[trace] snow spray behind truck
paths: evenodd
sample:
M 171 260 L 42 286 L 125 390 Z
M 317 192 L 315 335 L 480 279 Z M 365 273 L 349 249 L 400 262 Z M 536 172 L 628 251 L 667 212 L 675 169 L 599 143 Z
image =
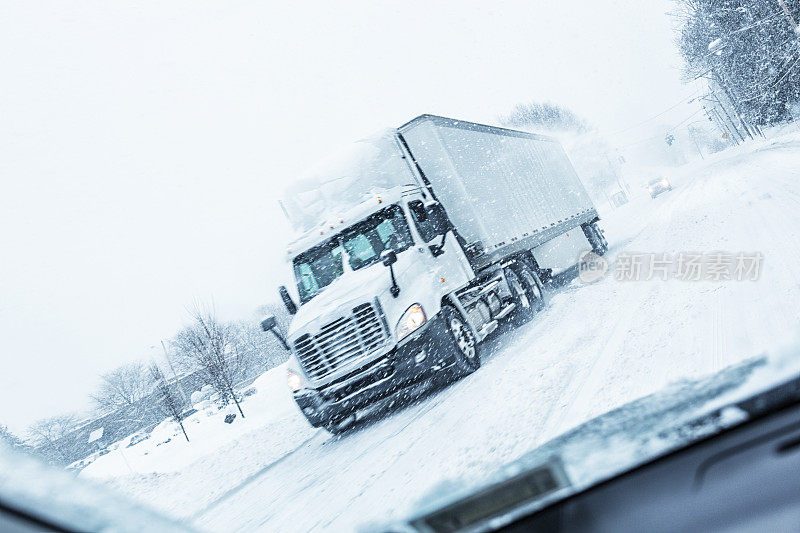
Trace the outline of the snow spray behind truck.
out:
M 481 343 L 506 319 L 518 325 L 529 320 L 544 306 L 543 285 L 553 274 L 574 266 L 583 250 L 603 254 L 608 246 L 598 225 L 598 213 L 559 142 L 550 137 L 424 114 L 397 128 L 355 143 L 350 151 L 322 162 L 288 190 L 283 210 L 301 236 L 289 244 L 287 252 L 296 284 L 291 291 L 282 285 L 279 294 L 293 318 L 287 333 L 277 332 L 274 316 L 263 319 L 262 327 L 275 333 L 292 353 L 288 367 L 288 383 L 296 403 L 313 426 L 322 426 L 335 433 L 347 426 L 358 410 L 442 371 L 455 378 L 472 373 L 480 367 Z

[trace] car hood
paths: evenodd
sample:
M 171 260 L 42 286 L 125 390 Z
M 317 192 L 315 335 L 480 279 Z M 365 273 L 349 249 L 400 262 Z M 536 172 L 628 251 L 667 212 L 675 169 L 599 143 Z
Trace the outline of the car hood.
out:
M 493 509 L 483 520 L 491 518 L 493 526 L 505 523 L 621 474 L 649 461 L 743 422 L 770 406 L 753 398 L 780 385 L 788 386 L 792 393 L 800 397 L 800 346 L 774 356 L 761 356 L 745 361 L 706 378 L 679 382 L 661 391 L 630 403 L 584 423 L 537 448 L 484 479 L 476 480 L 447 480 L 422 497 L 418 506 L 408 519 L 384 529 L 388 531 L 435 531 L 442 520 L 451 520 L 454 512 L 467 511 L 473 519 L 477 508 Z M 543 471 L 551 486 L 539 494 L 529 494 L 525 501 L 512 504 L 505 500 L 504 507 L 496 508 L 491 504 L 521 490 L 509 484 L 531 472 L 541 477 Z
M 45 464 L 30 454 L 10 447 L 0 441 L 0 504 L 6 508 L 0 519 L 0 527 L 14 525 L 2 519 L 10 515 L 20 515 L 39 522 L 42 531 L 77 531 L 136 532 L 145 531 L 182 532 L 194 531 L 189 527 L 172 521 L 134 503 L 104 487 L 76 477 L 74 473 Z

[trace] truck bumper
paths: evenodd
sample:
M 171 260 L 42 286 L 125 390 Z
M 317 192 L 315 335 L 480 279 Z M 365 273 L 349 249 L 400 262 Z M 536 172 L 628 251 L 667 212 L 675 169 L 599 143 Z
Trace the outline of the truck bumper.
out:
M 452 364 L 452 355 L 447 342 L 447 332 L 440 313 L 433 317 L 418 331 L 413 333 L 399 345 L 388 352 L 385 356 L 339 381 L 319 389 L 303 389 L 294 394 L 295 401 L 311 424 L 316 427 L 343 419 L 378 401 L 400 393 L 403 389 L 430 376 L 440 369 Z

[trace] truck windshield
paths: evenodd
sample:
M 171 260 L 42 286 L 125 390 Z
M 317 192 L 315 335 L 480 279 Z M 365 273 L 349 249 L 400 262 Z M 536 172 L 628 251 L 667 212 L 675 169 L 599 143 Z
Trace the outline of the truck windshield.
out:
M 381 254 L 384 250 L 391 249 L 398 253 L 403 251 L 411 246 L 412 240 L 404 214 L 400 206 L 395 204 L 372 215 L 363 221 L 354 225 L 343 232 L 341 237 L 343 245 L 349 257 L 349 262 L 352 269 L 356 270 L 375 263 L 379 260 Z
M 334 237 L 300 255 L 292 261 L 301 304 L 306 303 L 336 279 L 343 274 L 342 246 L 346 252 L 352 269 L 357 270 L 375 263 L 380 260 L 380 255 L 384 250 L 391 249 L 399 253 L 409 248 L 413 242 L 404 214 L 400 206 L 394 204 L 370 216 Z
M 343 273 L 342 250 L 337 236 L 321 244 L 298 256 L 294 261 L 294 272 L 301 304 L 304 304 L 320 292 Z

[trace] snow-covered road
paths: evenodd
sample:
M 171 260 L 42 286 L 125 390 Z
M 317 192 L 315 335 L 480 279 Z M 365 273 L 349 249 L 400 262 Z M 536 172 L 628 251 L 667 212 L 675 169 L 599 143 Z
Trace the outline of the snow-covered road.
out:
M 216 531 L 348 529 L 403 516 L 430 495 L 454 487 L 476 485 L 501 466 L 584 421 L 683 378 L 705 375 L 792 339 L 800 309 L 800 286 L 794 272 L 800 256 L 800 167 L 796 164 L 800 137 L 795 134 L 730 150 L 682 168 L 670 177 L 676 189 L 652 200 L 642 191 L 627 205 L 605 215 L 602 223 L 611 244 L 609 276 L 589 286 L 576 279 L 550 291 L 549 306 L 529 324 L 494 337 L 484 348 L 482 369 L 461 381 L 421 396 L 384 416 L 373 416 L 339 438 L 322 431 L 310 432 L 301 445 L 244 479 L 233 480 L 229 489 L 190 514 L 196 527 Z M 696 281 L 668 280 L 618 281 L 612 273 L 622 253 L 713 252 L 760 252 L 764 257 L 759 281 Z M 260 454 L 257 443 L 239 453 Z M 224 453 L 214 459 L 224 464 Z
M 741 156 L 727 153 L 680 170 L 672 179 L 677 189 L 654 200 L 644 196 L 606 216 L 603 224 L 612 246 L 608 258 L 613 264 L 620 251 L 677 254 L 681 252 L 761 252 L 764 257 L 760 281 L 618 281 L 610 275 L 597 284 L 585 285 L 576 280 L 552 294 L 548 308 L 530 324 L 495 338 L 484 350 L 484 366 L 477 373 L 437 393 L 429 394 L 384 418 L 378 418 L 338 438 L 321 431 L 295 451 L 197 516 L 196 525 L 213 530 L 292 529 L 347 529 L 369 521 L 401 516 L 433 491 L 446 490 L 443 481 L 473 484 L 504 464 L 579 423 L 682 378 L 710 373 L 791 337 L 800 308 L 800 287 L 795 276 L 795 265 L 799 264 L 800 174 L 796 161 L 800 140 L 786 139 L 743 149 Z

